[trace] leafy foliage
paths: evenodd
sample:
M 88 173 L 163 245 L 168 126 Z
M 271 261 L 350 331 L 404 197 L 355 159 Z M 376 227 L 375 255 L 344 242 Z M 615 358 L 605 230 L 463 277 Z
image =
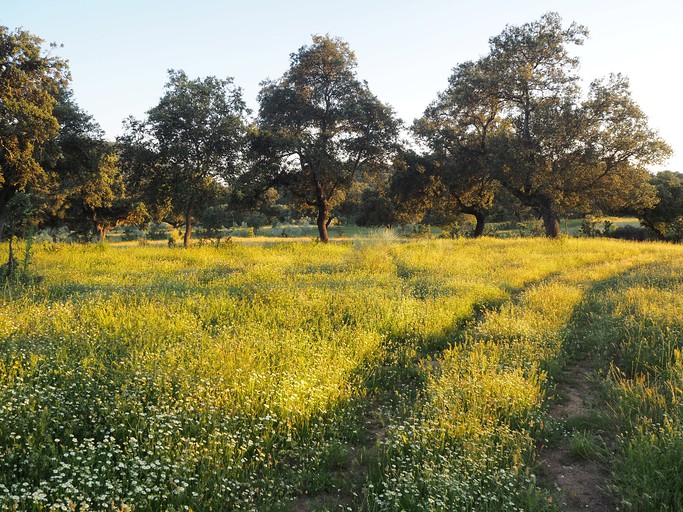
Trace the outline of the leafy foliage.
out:
M 651 183 L 656 188 L 659 201 L 653 207 L 643 210 L 641 214 L 641 221 L 643 225 L 655 232 L 660 239 L 678 241 L 683 240 L 683 173 L 663 171 L 658 173 L 651 178 Z
M 193 217 L 221 196 L 223 189 L 242 171 L 242 159 L 246 138 L 246 108 L 240 89 L 234 86 L 232 78 L 222 79 L 211 77 L 191 80 L 183 71 L 171 70 L 164 94 L 157 105 L 148 111 L 145 122 L 129 119 L 126 134 L 118 142 L 124 146 L 122 155 L 125 163 L 139 173 L 137 180 L 147 192 L 148 200 L 159 218 L 170 215 L 182 218 L 185 225 L 184 246 L 188 246 L 191 238 Z
M 17 191 L 29 189 L 43 189 L 49 187 L 53 179 L 40 164 L 40 149 L 58 133 L 59 126 L 53 112 L 59 90 L 66 85 L 68 78 L 66 62 L 45 52 L 42 39 L 21 29 L 12 32 L 6 27 L 0 25 L 0 239 L 3 234 L 3 218 L 8 202 Z
M 66 222 L 81 239 L 89 240 L 95 232 L 99 240 L 103 240 L 111 229 L 123 223 L 142 222 L 146 213 L 138 194 L 131 194 L 130 174 L 121 169 L 114 145 L 104 140 L 104 135 L 99 126 L 90 115 L 80 109 L 73 99 L 71 91 L 63 90 L 60 94 L 58 103 L 55 108 L 55 114 L 60 124 L 60 133 L 50 144 L 51 158 L 43 165 L 59 177 L 59 184 L 48 197 L 50 213 L 48 222 L 54 224 Z
M 389 107 L 381 103 L 370 91 L 367 84 L 358 80 L 355 73 L 356 59 L 348 44 L 341 40 L 322 36 L 314 36 L 312 45 L 300 48 L 298 52 L 292 55 L 290 69 L 280 80 L 265 82 L 259 96 L 258 143 L 264 162 L 260 171 L 269 170 L 272 181 L 284 185 L 298 203 L 316 211 L 320 240 L 328 241 L 327 224 L 331 207 L 342 199 L 344 194 L 361 174 L 371 175 L 379 172 L 385 164 L 385 158 L 392 151 L 399 125 Z
M 581 95 L 576 72 L 579 62 L 569 54 L 569 45 L 582 45 L 588 30 L 574 23 L 564 30 L 559 15 L 549 12 L 538 21 L 518 26 L 509 26 L 498 36 L 491 38 L 489 54 L 475 62 L 460 65 L 451 77 L 449 89 L 430 107 L 416 126 L 416 131 L 423 136 L 434 150 L 452 156 L 461 175 L 454 180 L 461 186 L 468 184 L 466 177 L 486 186 L 493 178 L 522 203 L 537 210 L 543 219 L 547 236 L 556 237 L 559 233 L 559 213 L 583 212 L 602 208 L 647 207 L 654 204 L 654 189 L 650 186 L 646 166 L 659 163 L 670 154 L 670 149 L 648 125 L 646 116 L 631 97 L 627 80 L 619 74 L 592 82 L 585 99 Z

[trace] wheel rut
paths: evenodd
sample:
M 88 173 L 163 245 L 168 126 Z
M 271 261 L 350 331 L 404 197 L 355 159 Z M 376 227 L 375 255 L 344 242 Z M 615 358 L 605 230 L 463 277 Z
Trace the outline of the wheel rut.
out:
M 604 512 L 615 510 L 615 505 L 609 497 L 606 491 L 609 481 L 610 474 L 607 468 L 593 457 L 584 456 L 572 447 L 572 435 L 589 438 L 595 433 L 577 426 L 590 423 L 590 418 L 597 413 L 607 413 L 598 410 L 599 406 L 591 379 L 596 370 L 587 360 L 570 364 L 564 369 L 560 389 L 561 401 L 554 403 L 549 410 L 549 416 L 555 421 L 566 426 L 577 425 L 573 428 L 567 428 L 567 435 L 556 445 L 541 449 L 538 461 L 541 468 L 539 481 L 544 487 L 557 492 L 559 509 L 566 512 L 575 512 L 579 511 Z
M 294 512 L 311 512 L 339 510 L 364 510 L 364 491 L 368 475 L 374 471 L 388 427 L 407 407 L 406 403 L 413 403 L 419 399 L 422 382 L 427 374 L 441 372 L 441 355 L 450 345 L 452 341 L 418 356 L 409 363 L 409 368 L 394 368 L 390 365 L 378 369 L 377 373 L 395 373 L 403 376 L 389 378 L 392 385 L 378 393 L 376 389 L 368 392 L 368 404 L 363 412 L 361 421 L 365 433 L 362 440 L 345 444 L 348 455 L 344 463 L 334 470 L 332 476 L 335 482 L 335 488 L 325 491 L 304 492 L 290 503 L 290 510 Z M 471 315 L 463 320 L 453 338 L 457 339 L 469 332 L 485 319 L 486 311 L 498 309 L 506 303 L 518 301 L 526 290 L 555 278 L 557 274 L 553 272 L 539 280 L 531 281 L 518 288 L 507 289 L 507 296 L 482 304 L 474 304 Z M 406 277 L 399 272 L 400 278 L 406 281 Z

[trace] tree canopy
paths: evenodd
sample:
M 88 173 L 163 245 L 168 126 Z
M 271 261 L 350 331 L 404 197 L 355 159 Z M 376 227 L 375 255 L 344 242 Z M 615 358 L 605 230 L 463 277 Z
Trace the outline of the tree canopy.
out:
M 643 222 L 665 239 L 678 238 L 677 174 L 662 174 L 653 179 L 647 168 L 662 163 L 672 150 L 649 125 L 647 117 L 631 96 L 628 79 L 618 73 L 594 80 L 587 88 L 580 87 L 579 64 L 571 49 L 586 42 L 588 30 L 575 22 L 566 27 L 557 13 L 549 13 L 530 23 L 507 27 L 490 41 L 487 55 L 456 65 L 446 87 L 411 126 L 412 140 L 398 142 L 403 124 L 357 75 L 357 57 L 343 39 L 318 35 L 291 55 L 289 69 L 278 79 L 261 83 L 258 116 L 251 122 L 241 91 L 230 78 L 189 78 L 185 72 L 171 70 L 159 103 L 148 110 L 142 120 L 127 118 L 124 133 L 115 143 L 106 140 L 97 122 L 72 99 L 66 62 L 50 54 L 41 39 L 26 32 L 0 27 L 0 237 L 6 227 L 7 202 L 20 191 L 29 192 L 36 216 L 46 225 L 66 224 L 79 235 L 97 232 L 101 240 L 115 226 L 151 219 L 184 226 L 184 245 L 189 246 L 194 222 L 202 221 L 216 230 L 230 222 L 241 222 L 260 207 L 260 218 L 289 218 L 315 214 L 320 241 L 328 242 L 328 226 L 335 216 L 366 225 L 425 222 L 447 224 L 467 213 L 477 219 L 473 236 L 482 235 L 487 216 L 510 217 L 510 210 L 520 207 L 525 217 L 532 211 L 543 220 L 546 237 L 559 236 L 559 217 L 600 211 L 640 213 Z
M 79 238 L 89 239 L 94 231 L 102 241 L 110 229 L 124 223 L 138 221 L 141 204 L 131 196 L 124 172 L 120 165 L 115 145 L 104 138 L 104 134 L 91 115 L 82 110 L 75 102 L 71 90 L 65 89 L 60 92 L 54 112 L 60 126 L 60 132 L 46 147 L 47 156 L 42 166 L 56 177 L 57 182 L 43 202 L 46 206 L 48 222 L 52 224 L 67 223 L 77 234 Z
M 326 36 L 314 36 L 311 45 L 300 48 L 298 52 L 291 55 L 290 69 L 279 80 L 265 82 L 259 96 L 260 107 L 258 121 L 264 148 L 275 165 L 271 167 L 273 181 L 284 185 L 300 204 L 314 209 L 317 213 L 317 224 L 321 241 L 328 242 L 327 225 L 331 208 L 345 193 L 361 173 L 372 174 L 385 167 L 398 135 L 399 124 L 391 108 L 381 102 L 371 93 L 367 84 L 356 77 L 356 58 L 346 42 Z
M 143 121 L 129 120 L 126 135 L 118 140 L 123 146 L 124 162 L 142 174 L 137 181 L 147 188 L 149 201 L 167 206 L 171 213 L 182 216 L 185 226 L 184 245 L 189 246 L 193 218 L 214 194 L 218 185 L 227 185 L 240 173 L 247 126 L 246 117 L 247 111 L 240 88 L 234 86 L 232 78 L 220 79 L 213 77 L 191 79 L 182 71 L 170 70 L 165 92 L 158 104 L 147 112 L 147 119 Z M 157 206 L 156 211 L 164 211 Z
M 12 32 L 6 27 L 0 25 L 0 239 L 3 232 L 5 209 L 9 200 L 19 191 L 44 188 L 50 181 L 50 177 L 41 164 L 41 150 L 46 143 L 56 136 L 59 130 L 59 125 L 53 111 L 58 93 L 66 84 L 69 78 L 66 62 L 44 50 L 43 40 L 21 29 Z
M 592 82 L 586 98 L 582 97 L 577 74 L 578 60 L 570 55 L 569 46 L 583 44 L 588 31 L 577 23 L 563 29 L 560 16 L 550 12 L 537 21 L 519 26 L 509 26 L 499 35 L 490 39 L 490 53 L 476 62 L 463 64 L 455 69 L 448 88 L 416 124 L 416 131 L 427 139 L 434 151 L 465 159 L 471 163 L 457 166 L 468 178 L 494 179 L 522 203 L 537 210 L 543 220 L 547 237 L 556 237 L 559 233 L 559 214 L 597 208 L 652 205 L 655 199 L 646 166 L 661 163 L 671 150 L 648 125 L 646 116 L 631 97 L 627 80 L 618 74 Z

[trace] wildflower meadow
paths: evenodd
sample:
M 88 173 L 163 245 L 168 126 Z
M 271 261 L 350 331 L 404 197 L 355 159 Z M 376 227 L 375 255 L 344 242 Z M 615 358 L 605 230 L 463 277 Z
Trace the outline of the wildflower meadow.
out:
M 594 448 L 589 455 L 610 469 L 605 493 L 623 510 L 676 510 L 683 506 L 683 400 L 683 248 L 675 245 L 596 239 L 397 240 L 388 237 L 324 244 L 297 242 L 192 247 L 36 244 L 31 265 L 34 281 L 3 285 L 0 296 L 0 510 L 203 510 L 296 511 L 304 510 L 425 511 L 557 510 L 562 490 L 543 484 L 540 455 L 562 439 L 580 434 L 589 437 Z M 561 370 L 580 359 L 590 359 L 607 419 L 576 429 L 551 417 L 549 407 L 559 396 Z

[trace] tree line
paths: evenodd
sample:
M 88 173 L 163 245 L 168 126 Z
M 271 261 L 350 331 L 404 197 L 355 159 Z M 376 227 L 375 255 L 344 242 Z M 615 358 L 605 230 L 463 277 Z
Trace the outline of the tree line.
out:
M 189 246 L 195 222 L 225 224 L 232 213 L 279 207 L 314 215 L 321 241 L 328 242 L 328 226 L 334 217 L 354 217 L 358 224 L 377 225 L 426 221 L 445 222 L 457 215 L 471 215 L 476 221 L 473 236 L 482 235 L 486 220 L 503 212 L 530 212 L 541 218 L 548 238 L 560 235 L 559 218 L 598 211 L 635 214 L 663 240 L 683 237 L 683 174 L 668 172 L 651 175 L 646 168 L 664 162 L 672 150 L 648 124 L 647 117 L 632 98 L 627 78 L 617 74 L 593 81 L 585 92 L 580 86 L 577 59 L 571 56 L 570 47 L 585 43 L 587 29 L 574 23 L 564 29 L 560 15 L 550 12 L 536 21 L 519 26 L 508 26 L 489 41 L 489 52 L 481 58 L 456 65 L 446 87 L 411 126 L 404 126 L 390 106 L 380 101 L 356 74 L 356 57 L 345 40 L 320 35 L 291 55 L 289 68 L 280 79 L 263 82 L 258 98 L 259 110 L 252 116 L 233 78 L 191 78 L 183 71 L 171 70 L 161 98 L 141 119 L 126 118 L 123 136 L 108 142 L 96 121 L 73 101 L 67 62 L 53 55 L 38 36 L 0 26 L 0 238 L 16 235 L 27 216 L 44 228 L 68 225 L 77 235 L 105 237 L 115 226 L 163 220 L 184 228 L 184 245 Z

